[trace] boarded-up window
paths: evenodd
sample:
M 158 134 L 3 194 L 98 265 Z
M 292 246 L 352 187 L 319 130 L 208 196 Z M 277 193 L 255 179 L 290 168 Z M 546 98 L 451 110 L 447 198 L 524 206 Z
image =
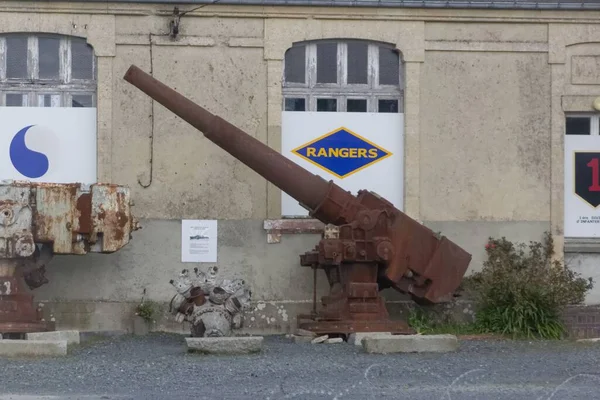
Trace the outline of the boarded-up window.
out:
M 92 47 L 82 38 L 50 34 L 9 33 L 0 36 L 0 106 L 28 107 L 96 107 L 96 61 Z
M 283 110 L 288 111 L 349 112 L 370 112 L 393 113 L 403 112 L 403 74 L 401 57 L 393 46 L 361 40 L 321 40 L 317 41 L 297 43 L 285 52 L 283 87 Z

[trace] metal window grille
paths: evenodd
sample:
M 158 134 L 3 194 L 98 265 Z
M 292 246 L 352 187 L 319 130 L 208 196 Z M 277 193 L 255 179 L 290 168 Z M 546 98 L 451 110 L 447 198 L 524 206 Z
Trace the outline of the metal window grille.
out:
M 95 107 L 97 84 L 96 61 L 92 48 L 81 38 L 50 34 L 11 33 L 0 35 L 0 106 L 59 107 Z
M 287 111 L 385 112 L 403 112 L 404 87 L 403 70 L 400 56 L 394 48 L 387 45 L 358 40 L 319 40 L 321 41 L 297 43 L 287 51 L 285 57 L 283 83 L 283 109 Z

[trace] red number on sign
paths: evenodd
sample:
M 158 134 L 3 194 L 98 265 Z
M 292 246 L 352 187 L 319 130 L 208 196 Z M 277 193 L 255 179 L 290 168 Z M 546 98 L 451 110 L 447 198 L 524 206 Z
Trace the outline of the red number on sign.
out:
M 593 169 L 592 170 L 592 184 L 589 188 L 589 190 L 593 192 L 597 192 L 600 191 L 600 163 L 598 158 L 594 158 L 586 165 Z

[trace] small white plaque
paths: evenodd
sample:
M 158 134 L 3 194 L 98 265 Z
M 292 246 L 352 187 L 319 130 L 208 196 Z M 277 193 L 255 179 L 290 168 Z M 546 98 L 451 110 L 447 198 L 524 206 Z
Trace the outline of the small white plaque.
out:
M 217 262 L 217 220 L 182 220 L 182 262 L 205 262 L 212 263 Z

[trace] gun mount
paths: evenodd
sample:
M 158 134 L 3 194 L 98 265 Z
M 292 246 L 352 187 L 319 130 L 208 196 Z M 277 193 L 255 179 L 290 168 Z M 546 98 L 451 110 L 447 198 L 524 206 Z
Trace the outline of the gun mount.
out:
M 295 199 L 309 211 L 309 215 L 328 225 L 318 245 L 312 250 L 300 256 L 300 265 L 324 270 L 330 286 L 330 294 L 321 299 L 322 311 L 297 316 L 298 327 L 319 333 L 344 334 L 355 332 L 380 331 L 396 333 L 409 333 L 413 332 L 404 321 L 390 321 L 380 290 L 390 287 L 410 295 L 416 300 L 435 303 L 442 301 L 458 287 L 470 263 L 471 255 L 445 237 L 439 237 L 432 231 L 416 221 L 373 192 L 362 190 L 355 196 L 334 183 L 310 172 L 218 116 L 214 115 L 132 64 L 125 74 L 124 79 L 203 133 L 207 138 Z
M 88 187 L 80 184 L 62 184 L 3 181 L 0 185 L 0 339 L 2 334 L 19 334 L 54 330 L 54 322 L 43 320 L 40 309 L 33 306 L 33 296 L 25 292 L 25 283 L 31 290 L 48 283 L 45 273 L 45 267 L 55 254 L 64 255 L 70 254 L 81 255 L 89 252 L 110 253 L 117 251 L 129 242 L 132 231 L 140 228 L 130 212 L 130 193 L 127 188 L 114 185 L 95 184 Z

